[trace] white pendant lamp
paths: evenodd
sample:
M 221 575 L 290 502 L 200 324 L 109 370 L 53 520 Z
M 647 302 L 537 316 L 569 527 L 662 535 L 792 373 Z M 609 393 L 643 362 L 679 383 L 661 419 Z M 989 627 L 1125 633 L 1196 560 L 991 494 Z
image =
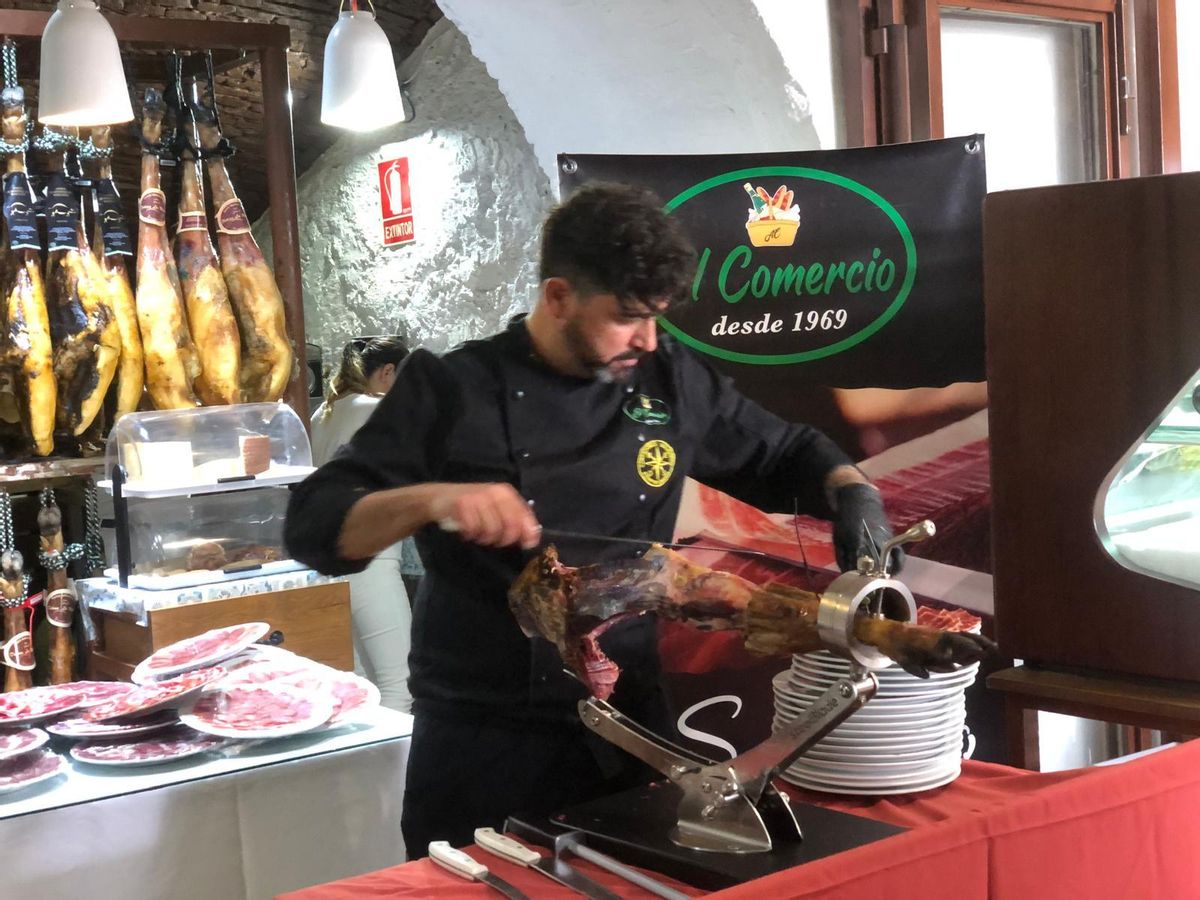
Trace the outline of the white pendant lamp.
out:
M 38 121 L 55 126 L 90 126 L 128 122 L 134 118 L 115 33 L 92 0 L 59 0 L 57 8 L 48 21 L 42 34 L 38 113 Z
M 390 44 L 382 28 L 375 19 L 373 4 L 367 1 L 371 11 L 357 9 L 357 0 L 352 0 L 350 10 L 343 10 L 340 3 L 338 19 L 326 40 L 323 74 L 321 120 L 326 125 L 358 131 L 369 131 L 405 120 L 406 116 Z

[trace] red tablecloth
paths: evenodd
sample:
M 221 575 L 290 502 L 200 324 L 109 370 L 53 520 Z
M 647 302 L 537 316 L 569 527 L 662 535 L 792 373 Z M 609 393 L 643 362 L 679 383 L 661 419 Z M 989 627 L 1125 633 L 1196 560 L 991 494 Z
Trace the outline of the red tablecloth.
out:
M 1057 773 L 1033 773 L 985 763 L 967 762 L 960 778 L 944 788 L 915 795 L 875 799 L 854 799 L 796 791 L 798 799 L 909 827 L 909 832 L 706 896 L 723 900 L 863 900 L 1177 900 L 1200 896 L 1200 740 L 1121 764 Z M 425 859 L 366 875 L 283 895 L 286 900 L 363 900 L 371 898 L 484 898 L 499 896 L 486 887 L 456 878 Z M 467 850 L 505 880 L 537 898 L 573 898 L 579 896 L 535 874 L 473 848 Z M 646 898 L 654 896 L 581 860 L 571 864 L 624 897 Z M 696 897 L 704 892 L 659 879 Z

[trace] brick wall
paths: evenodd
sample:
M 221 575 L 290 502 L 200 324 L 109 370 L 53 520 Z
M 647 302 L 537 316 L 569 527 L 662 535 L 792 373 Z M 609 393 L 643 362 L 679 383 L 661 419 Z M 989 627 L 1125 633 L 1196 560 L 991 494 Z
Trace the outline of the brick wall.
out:
M 322 125 L 319 120 L 322 61 L 325 40 L 336 17 L 337 0 L 259 0 L 255 2 L 233 2 L 213 0 L 97 0 L 103 12 L 115 14 L 286 24 L 291 30 L 290 72 L 297 172 L 302 172 L 338 138 L 338 131 Z M 261 81 L 256 60 L 251 60 L 219 76 L 217 98 L 226 135 L 238 146 L 238 154 L 230 164 L 237 187 L 253 221 L 267 208 L 262 137 Z M 441 14 L 434 0 L 381 0 L 376 5 L 379 22 L 391 40 L 397 62 L 403 60 L 418 44 Z M 130 129 L 119 128 L 113 166 L 122 194 L 129 203 L 138 193 L 139 153 Z M 127 52 L 127 61 L 135 71 L 137 98 L 152 84 L 160 85 L 157 54 Z M 19 45 L 18 64 L 21 84 L 26 89 L 32 111 L 36 104 L 37 40 Z M 0 0 L 0 9 L 53 10 L 57 0 Z

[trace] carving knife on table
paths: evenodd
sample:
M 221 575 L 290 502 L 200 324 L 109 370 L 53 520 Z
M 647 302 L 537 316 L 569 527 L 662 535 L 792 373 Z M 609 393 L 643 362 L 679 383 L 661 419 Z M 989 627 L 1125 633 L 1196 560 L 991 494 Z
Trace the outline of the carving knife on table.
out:
M 620 896 L 610 891 L 591 879 L 583 875 L 557 857 L 544 857 L 538 852 L 505 835 L 496 832 L 492 827 L 475 829 L 475 843 L 483 849 L 510 862 L 528 867 L 592 900 L 621 900 Z
M 428 846 L 428 854 L 433 861 L 454 874 L 468 880 L 480 881 L 512 900 L 531 900 L 528 896 L 507 882 L 490 873 L 487 867 L 459 849 L 452 847 L 445 841 L 433 841 Z

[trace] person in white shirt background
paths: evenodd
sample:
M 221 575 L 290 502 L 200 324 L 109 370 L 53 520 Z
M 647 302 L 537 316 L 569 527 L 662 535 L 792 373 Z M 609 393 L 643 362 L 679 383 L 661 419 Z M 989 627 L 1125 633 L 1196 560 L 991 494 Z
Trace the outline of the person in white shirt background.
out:
M 385 550 L 361 573 L 350 576 L 353 643 L 356 672 L 374 682 L 380 690 L 383 705 L 404 712 L 411 712 L 411 696 L 407 686 L 411 623 L 411 607 L 402 574 L 419 575 L 419 561 L 409 538 Z M 409 352 L 402 339 L 395 337 L 358 338 L 345 346 L 339 367 L 330 380 L 325 400 L 312 415 L 312 448 L 314 463 L 319 466 L 330 460 L 365 422 L 395 380 L 397 367 Z

